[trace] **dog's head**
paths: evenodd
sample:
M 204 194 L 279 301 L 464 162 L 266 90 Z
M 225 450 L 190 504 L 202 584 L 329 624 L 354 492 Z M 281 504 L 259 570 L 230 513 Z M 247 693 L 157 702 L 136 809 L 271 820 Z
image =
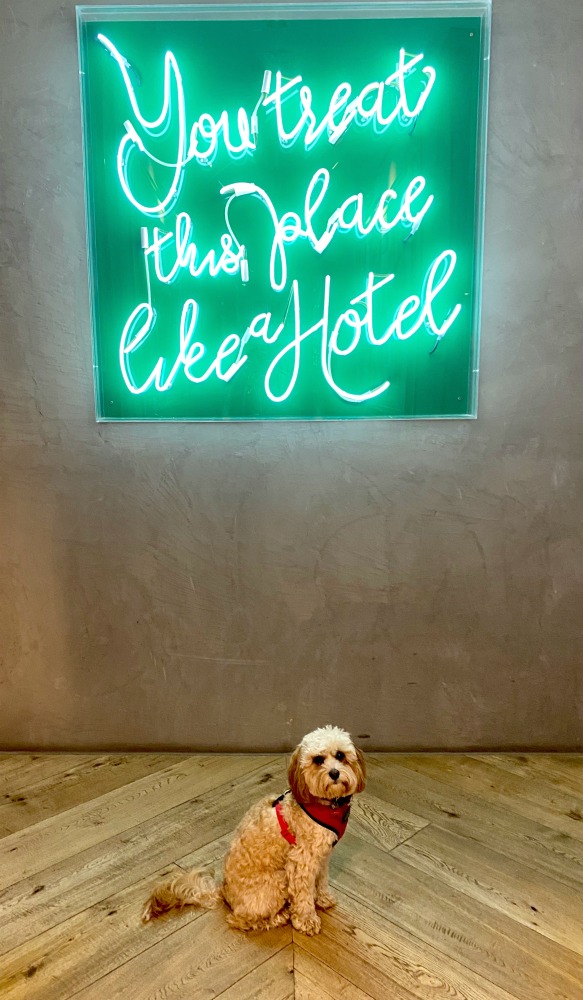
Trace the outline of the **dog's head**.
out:
M 307 734 L 293 752 L 288 769 L 288 781 L 294 796 L 298 802 L 307 802 L 314 799 L 331 800 L 355 794 L 364 790 L 366 776 L 364 757 L 361 751 L 355 747 L 348 733 L 336 727 L 329 725 Z

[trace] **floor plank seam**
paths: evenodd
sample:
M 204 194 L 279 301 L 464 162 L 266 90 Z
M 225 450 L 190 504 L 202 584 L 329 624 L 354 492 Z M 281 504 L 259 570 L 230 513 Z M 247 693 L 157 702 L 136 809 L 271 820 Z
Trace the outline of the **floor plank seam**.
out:
M 571 842 L 578 845 L 582 843 L 579 839 L 572 838 L 567 834 L 560 835 L 560 831 L 537 820 L 530 820 L 519 813 L 514 813 L 518 818 L 535 826 L 539 826 L 550 834 L 554 834 L 557 838 L 561 835 L 562 844 L 566 846 Z M 567 877 L 561 877 L 549 868 L 545 868 L 545 874 L 564 885 L 571 887 L 574 881 L 583 887 L 583 872 L 580 878 L 574 880 Z M 475 836 L 469 836 L 465 834 L 457 834 L 499 853 L 503 853 L 499 848 L 493 847 L 491 840 L 485 841 Z M 472 792 L 459 788 L 457 791 L 479 804 L 488 806 L 488 800 Z M 449 836 L 453 831 L 448 826 L 444 825 L 438 820 L 429 820 L 427 824 L 433 826 Z M 435 781 L 454 796 L 456 792 L 455 788 L 431 774 L 430 780 Z M 537 873 L 541 869 L 532 862 L 520 859 L 520 863 Z M 412 770 L 403 765 L 392 763 L 392 766 L 397 766 L 402 773 Z M 386 797 L 382 800 L 397 807 L 390 797 Z M 547 850 L 545 843 L 537 839 L 536 843 L 542 848 Z M 583 781 L 582 783 L 582 796 L 583 794 Z M 552 855 L 553 851 L 548 852 Z
M 121 892 L 130 890 L 149 876 L 142 876 L 142 877 L 129 882 L 119 889 L 114 893 L 109 892 L 104 896 L 99 899 L 94 900 L 91 904 L 73 912 L 69 913 L 61 920 L 45 928 L 39 933 L 33 933 L 31 937 L 24 939 L 0 955 L 0 960 L 8 959 L 12 953 L 23 947 L 28 943 L 42 937 L 45 934 L 55 931 L 63 924 L 95 909 L 99 910 L 103 903 L 111 897 L 112 899 Z M 164 877 L 165 870 L 169 865 L 163 865 L 152 871 L 152 879 L 156 878 L 159 879 Z M 136 923 L 140 923 L 141 919 L 140 910 L 136 910 Z M 147 896 L 145 892 L 144 897 L 144 904 L 145 904 Z
M 124 961 L 102 975 L 98 975 L 95 979 L 85 984 L 73 993 L 64 996 L 59 1000 L 72 1000 L 81 993 L 112 975 L 129 964 L 137 958 L 145 954 L 163 942 L 168 940 L 175 935 L 196 923 L 197 921 L 205 916 L 205 911 L 201 911 L 192 922 L 184 926 L 178 927 L 162 938 L 155 941 L 139 951 L 137 951 Z M 147 934 L 147 928 L 144 929 Z
M 196 792 L 192 797 L 174 805 L 167 809 L 161 809 L 160 812 L 154 813 L 147 818 L 132 826 L 125 826 L 115 834 L 100 841 L 80 852 L 73 852 L 56 863 L 62 863 L 68 859 L 85 852 L 85 850 L 92 850 L 96 847 L 105 844 L 109 841 L 121 836 L 136 832 L 140 827 L 148 824 L 162 816 L 186 805 L 197 797 Z M 32 874 L 40 876 L 42 872 L 47 870 L 54 865 L 48 865 L 46 868 L 37 870 L 2 886 L 1 891 L 12 889 L 20 883 L 27 880 Z M 25 840 L 27 832 L 31 834 L 41 825 L 50 820 L 42 820 L 25 829 L 9 835 Z M 222 788 L 233 784 L 233 779 L 231 778 L 225 781 L 213 786 L 203 793 L 204 795 L 217 793 Z M 57 814 L 58 818 L 64 819 L 68 813 L 72 813 L 77 809 L 82 808 L 82 806 L 75 806 L 70 809 Z M 252 774 L 261 769 L 264 765 L 262 764 L 245 772 L 245 777 Z M 98 805 L 101 799 L 113 793 L 108 792 L 91 801 Z M 126 787 L 131 790 L 131 785 L 143 779 L 136 779 L 136 782 L 129 783 Z M 0 840 L 0 846 L 2 842 L 9 838 L 4 838 Z M 168 861 L 167 864 L 172 862 Z
M 342 977 L 370 1000 L 375 1000 L 375 998 L 351 980 L 341 973 L 324 958 L 318 955 L 317 961 L 328 969 Z M 305 952 L 305 954 L 313 957 L 310 950 L 305 947 L 301 939 L 296 942 L 295 939 L 295 931 L 294 933 L 294 948 L 296 947 Z
M 0 842 L 7 837 L 18 833 L 23 834 L 46 820 L 55 818 L 59 816 L 63 817 L 74 809 L 92 802 L 97 802 L 105 796 L 122 788 L 130 788 L 133 783 L 162 772 L 171 765 L 166 762 L 159 767 L 147 772 L 104 791 L 97 795 L 89 795 L 80 801 L 62 809 L 54 809 L 52 812 L 48 811 L 46 816 L 38 817 L 32 821 L 0 835 Z M 47 784 L 46 780 L 42 780 L 33 785 L 19 787 L 25 794 L 26 798 L 34 802 L 34 793 L 42 786 Z M 89 761 L 77 765 L 51 777 L 59 779 L 67 778 L 77 771 L 83 768 Z M 0 801 L 0 824 L 2 820 L 3 811 L 15 806 L 11 803 L 4 803 Z M 92 758 L 93 762 L 100 761 L 100 757 Z M 70 787 L 79 787 L 80 783 Z
M 254 967 L 252 971 L 253 973 L 258 969 L 262 967 L 287 948 L 292 947 L 292 962 L 293 960 L 293 942 L 286 942 L 261 961 L 258 962 Z M 237 979 L 232 981 L 228 987 L 219 994 L 215 994 L 212 1000 L 220 1000 L 220 997 L 225 995 L 232 988 L 243 980 L 252 973 L 247 972 Z M 242 934 L 247 933 L 242 931 L 233 930 L 232 934 Z M 294 997 L 295 995 L 295 986 L 294 988 Z
M 555 881 L 560 885 L 570 888 L 577 887 L 583 894 L 583 872 L 580 879 L 570 879 L 567 876 L 561 877 L 560 874 L 550 868 L 543 867 L 527 860 L 514 858 L 514 855 L 509 855 L 520 864 L 534 873 L 538 874 L 542 871 L 545 876 Z M 506 856 L 503 852 L 501 847 L 494 846 L 491 840 L 486 841 L 475 836 L 470 836 L 457 833 L 456 836 L 462 836 L 473 843 L 486 848 L 494 853 Z M 452 834 L 452 830 L 438 822 L 433 822 L 431 825 L 443 833 L 449 836 Z M 566 836 L 564 843 L 568 844 L 569 840 Z M 554 853 L 549 850 L 549 854 Z M 574 843 L 580 843 L 578 840 Z
M 510 1000 L 518 1000 L 518 998 L 511 997 L 507 990 L 485 977 L 482 973 L 478 972 L 460 957 L 454 957 L 445 950 L 447 942 L 438 940 L 428 942 L 414 931 L 393 919 L 388 915 L 369 905 L 363 898 L 356 895 L 348 889 L 332 881 L 335 886 L 345 895 L 368 910 L 371 914 L 396 928 L 401 934 L 405 933 L 416 943 L 420 950 L 424 948 L 429 948 L 444 959 L 454 963 L 470 975 L 477 976 L 485 982 L 494 986 L 508 994 Z
M 379 844 L 378 849 L 382 850 L 386 850 L 386 853 L 391 854 L 397 849 L 412 840 L 429 827 L 431 825 L 429 822 L 419 830 L 416 830 L 407 837 L 395 844 L 392 848 L 386 849 Z
M 416 871 L 422 872 L 443 883 L 450 891 L 454 890 L 463 894 L 470 899 L 475 900 L 476 896 L 471 891 L 472 879 L 461 871 L 457 871 L 444 862 L 444 869 L 460 876 L 460 882 L 453 887 L 439 870 L 430 872 L 421 866 L 415 865 L 413 861 L 405 855 L 397 854 L 395 859 Z M 490 903 L 481 898 L 481 904 L 503 913 L 510 919 L 554 942 L 565 947 L 557 938 L 553 937 L 542 927 L 535 923 L 527 923 L 516 916 L 510 914 L 496 905 L 495 898 L 499 891 L 493 887 L 487 885 L 474 876 L 474 885 L 485 892 L 492 894 L 494 900 Z M 543 876 L 544 880 L 555 884 L 558 892 L 562 887 L 573 889 L 573 884 L 565 883 L 556 878 L 554 873 L 542 872 L 528 865 L 522 861 L 515 861 L 517 865 L 536 875 Z M 485 846 L 480 842 L 461 834 L 454 834 L 432 824 L 434 828 L 446 833 L 448 837 L 459 838 L 470 843 L 477 843 L 479 847 L 485 849 L 488 853 L 505 859 L 505 855 L 489 845 Z M 536 882 L 531 896 L 536 896 Z M 403 845 L 398 845 L 391 853 L 396 850 Z
M 478 792 L 464 787 L 463 782 L 456 786 L 441 778 L 438 774 L 430 773 L 397 763 L 396 766 L 403 772 L 411 772 L 432 781 L 436 782 L 445 789 L 454 797 L 457 793 L 487 807 L 492 805 L 488 797 Z M 555 826 L 549 825 L 541 819 L 531 819 L 522 812 L 511 805 L 511 796 L 505 794 L 503 802 L 503 808 L 521 820 L 541 827 L 551 833 L 558 834 L 562 832 Z M 501 808 L 501 802 L 497 808 Z
M 421 947 L 429 948 L 446 960 L 451 961 L 471 975 L 477 976 L 485 982 L 508 995 L 509 1000 L 517 1000 L 507 988 L 471 966 L 462 956 L 455 957 L 446 950 L 448 942 L 437 939 L 429 941 L 410 928 L 368 904 L 362 897 L 355 894 L 345 887 L 336 884 L 337 888 L 345 895 L 375 915 L 393 926 L 401 933 L 405 933 Z M 516 942 L 499 928 L 494 920 L 493 925 L 488 925 L 488 930 L 500 940 L 504 940 L 512 949 L 517 947 Z M 580 960 L 579 953 L 558 942 L 552 941 L 558 950 L 567 953 L 576 959 Z M 582 983 L 580 978 L 575 979 L 570 971 L 564 974 L 578 987 Z M 575 994 L 560 994 L 562 1000 L 575 1000 Z M 497 913 L 493 907 L 488 907 L 492 912 Z M 549 965 L 549 972 L 554 967 Z M 536 932 L 536 927 L 530 929 Z

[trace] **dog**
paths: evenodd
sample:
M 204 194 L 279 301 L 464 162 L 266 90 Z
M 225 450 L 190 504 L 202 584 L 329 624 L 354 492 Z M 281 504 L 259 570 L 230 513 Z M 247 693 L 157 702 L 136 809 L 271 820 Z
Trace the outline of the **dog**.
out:
M 295 930 L 310 936 L 320 933 L 321 921 L 317 910 L 329 910 L 336 904 L 328 889 L 328 861 L 333 848 L 345 831 L 353 795 L 363 791 L 366 779 L 364 756 L 344 730 L 329 725 L 307 734 L 292 753 L 288 771 L 289 789 L 277 798 L 270 796 L 252 806 L 239 825 L 225 859 L 222 885 L 217 884 L 212 874 L 196 871 L 179 876 L 157 887 L 146 904 L 142 918 L 146 923 L 173 910 L 192 905 L 211 910 L 224 902 L 227 911 L 226 918 L 231 927 L 244 931 L 262 931 L 291 923 Z

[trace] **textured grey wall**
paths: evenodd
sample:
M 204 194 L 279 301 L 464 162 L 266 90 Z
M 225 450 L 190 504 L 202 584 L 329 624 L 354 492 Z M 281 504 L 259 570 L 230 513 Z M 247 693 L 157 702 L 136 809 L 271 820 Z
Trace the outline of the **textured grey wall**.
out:
M 54 0 L 0 0 L 0 380 L 2 399 L 0 744 L 4 747 L 101 747 L 284 748 L 317 722 L 337 720 L 375 747 L 583 747 L 582 612 L 583 158 L 581 66 L 583 11 L 582 0 L 498 0 L 494 10 L 480 410 L 478 422 L 185 425 L 98 425 L 94 422 L 74 6 Z

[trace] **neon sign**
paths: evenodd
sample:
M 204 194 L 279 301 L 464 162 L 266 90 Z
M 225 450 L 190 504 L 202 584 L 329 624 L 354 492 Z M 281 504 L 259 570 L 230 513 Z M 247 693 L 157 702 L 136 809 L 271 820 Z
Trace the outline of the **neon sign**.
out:
M 379 4 L 323 5 L 176 7 L 78 8 L 97 412 L 105 420 L 319 419 L 475 416 L 476 408 L 482 225 L 484 139 L 490 0 L 455 0 L 451 3 Z

